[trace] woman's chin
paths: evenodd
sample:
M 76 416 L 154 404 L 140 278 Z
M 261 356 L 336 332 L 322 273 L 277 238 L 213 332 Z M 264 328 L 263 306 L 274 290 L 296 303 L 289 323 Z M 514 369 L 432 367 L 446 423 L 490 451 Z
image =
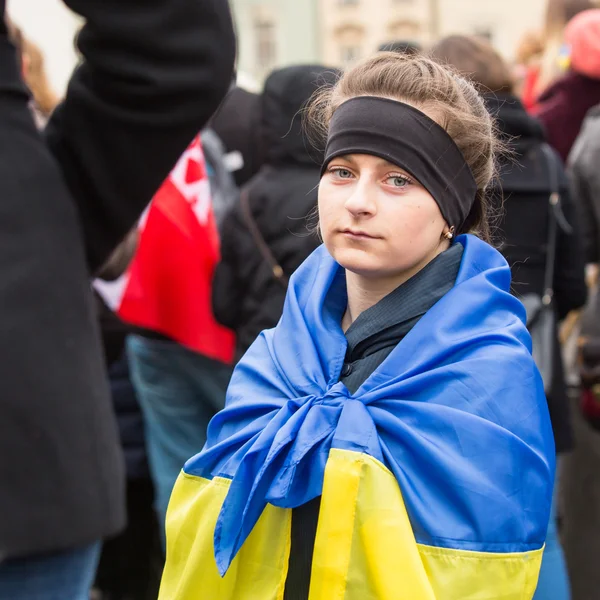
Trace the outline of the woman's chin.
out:
M 341 248 L 332 253 L 333 258 L 346 270 L 364 277 L 376 277 L 381 276 L 382 272 L 386 271 L 378 258 L 360 249 L 346 248 Z

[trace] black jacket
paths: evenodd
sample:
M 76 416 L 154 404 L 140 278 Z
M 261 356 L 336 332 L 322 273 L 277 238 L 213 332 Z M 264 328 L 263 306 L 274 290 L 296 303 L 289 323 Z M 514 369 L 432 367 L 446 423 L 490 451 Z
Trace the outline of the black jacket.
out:
M 335 80 L 336 73 L 319 66 L 295 66 L 276 71 L 267 79 L 262 97 L 262 137 L 266 163 L 246 187 L 252 213 L 265 241 L 286 275 L 290 276 L 319 243 L 317 236 L 309 231 L 307 219 L 316 206 L 322 154 L 311 148 L 302 130 L 302 108 L 315 90 L 326 82 Z M 242 216 L 242 211 L 238 205 L 224 222 L 221 241 L 222 260 L 216 271 L 213 289 L 213 302 L 215 315 L 218 321 L 237 333 L 237 358 L 243 354 L 262 330 L 275 326 L 282 312 L 286 289 L 273 276 L 271 267 L 263 258 Z
M 587 263 L 596 264 L 600 263 L 600 104 L 589 111 L 582 128 L 581 133 L 574 146 L 569 158 L 573 197 L 579 212 L 582 230 L 585 259 Z
M 499 127 L 514 154 L 501 165 L 500 182 L 505 203 L 497 235 L 500 249 L 511 266 L 513 291 L 518 297 L 532 292 L 543 295 L 548 229 L 549 204 L 548 200 L 551 188 L 547 162 L 540 146 L 545 143 L 543 128 L 540 123 L 528 115 L 518 99 L 510 96 L 487 97 L 488 107 L 497 118 Z M 578 221 L 570 195 L 567 177 L 562 169 L 558 174 L 560 186 L 563 214 L 574 229 L 572 236 L 561 232 L 558 237 L 554 281 L 555 302 L 559 318 L 563 318 L 571 311 L 584 305 L 587 293 L 584 275 L 584 263 Z M 551 396 L 548 401 L 558 451 L 568 450 L 573 442 L 567 404 L 566 388 L 560 353 L 557 344 L 556 365 Z M 558 157 L 555 165 L 561 165 Z
M 124 525 L 124 469 L 115 420 L 112 410 L 89 278 L 132 226 L 193 136 L 199 131 L 217 107 L 230 82 L 234 56 L 233 30 L 226 0 L 65 0 L 67 6 L 87 19 L 78 41 L 85 60 L 72 77 L 66 98 L 48 124 L 45 140 L 37 131 L 28 108 L 28 98 L 20 78 L 15 51 L 8 41 L 4 20 L 0 20 L 0 209 L 0 290 L 2 357 L 0 364 L 0 515 L 0 559 L 72 548 L 114 533 Z M 5 0 L 0 0 L 0 12 L 3 16 Z

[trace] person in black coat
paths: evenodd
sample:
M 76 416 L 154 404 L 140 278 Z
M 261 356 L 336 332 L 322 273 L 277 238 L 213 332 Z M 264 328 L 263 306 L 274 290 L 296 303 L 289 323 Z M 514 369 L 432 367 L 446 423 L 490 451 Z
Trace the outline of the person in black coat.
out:
M 338 76 L 338 71 L 315 65 L 301 65 L 276 70 L 267 79 L 262 96 L 262 145 L 265 151 L 265 162 L 258 174 L 249 182 L 242 192 L 246 196 L 252 219 L 273 256 L 283 271 L 283 278 L 275 278 L 272 266 L 265 258 L 247 222 L 242 205 L 236 206 L 225 220 L 221 240 L 222 259 L 216 271 L 213 287 L 214 312 L 218 321 L 235 331 L 237 338 L 237 359 L 241 357 L 262 330 L 275 326 L 281 314 L 285 297 L 285 281 L 319 244 L 318 237 L 309 231 L 307 219 L 316 206 L 322 154 L 311 147 L 302 130 L 302 110 L 313 93 L 322 85 L 333 82 Z
M 558 154 L 554 151 L 554 163 L 551 167 L 543 150 L 546 140 L 542 124 L 528 114 L 520 101 L 513 94 L 511 74 L 506 64 L 487 42 L 473 37 L 455 35 L 441 40 L 432 50 L 433 57 L 441 62 L 449 63 L 478 84 L 484 93 L 489 111 L 495 116 L 500 134 L 511 153 L 504 158 L 500 165 L 497 198 L 504 198 L 504 205 L 498 225 L 497 237 L 499 248 L 511 267 L 513 293 L 519 297 L 532 293 L 543 297 L 549 224 L 549 198 L 553 189 L 549 168 L 557 170 L 562 212 L 574 231 L 569 234 L 559 228 L 554 269 L 554 304 L 559 320 L 585 304 L 587 295 L 585 280 L 583 251 L 575 208 L 569 192 L 569 183 Z M 557 454 L 572 449 L 573 438 L 562 358 L 556 330 L 554 349 L 554 370 L 547 398 L 555 439 Z M 555 522 L 552 518 L 548 531 L 544 556 L 535 600 L 567 600 L 569 596 L 567 574 L 561 547 L 557 537 Z
M 235 47 L 230 13 L 226 0 L 102 0 L 65 0 L 66 5 L 87 20 L 78 40 L 84 60 L 72 77 L 64 103 L 56 109 L 43 136 L 37 131 L 28 107 L 29 98 L 21 79 L 14 47 L 10 44 L 4 20 L 5 0 L 0 0 L 0 216 L 3 232 L 1 238 L 0 337 L 2 341 L 0 427 L 0 598 L 86 598 L 101 539 L 119 532 L 125 522 L 124 465 L 106 377 L 89 278 L 131 228 L 193 136 L 205 125 L 226 92 L 232 76 Z

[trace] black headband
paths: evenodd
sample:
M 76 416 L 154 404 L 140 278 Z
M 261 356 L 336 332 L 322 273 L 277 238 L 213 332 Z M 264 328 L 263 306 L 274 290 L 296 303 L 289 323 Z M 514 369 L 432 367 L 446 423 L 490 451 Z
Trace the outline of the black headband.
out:
M 385 159 L 405 170 L 419 181 L 436 201 L 446 222 L 459 233 L 475 201 L 477 186 L 472 173 L 461 152 L 447 132 L 425 114 L 409 105 L 387 98 L 364 96 L 346 101 L 336 110 L 331 120 L 321 175 L 333 158 L 351 154 L 369 154 Z

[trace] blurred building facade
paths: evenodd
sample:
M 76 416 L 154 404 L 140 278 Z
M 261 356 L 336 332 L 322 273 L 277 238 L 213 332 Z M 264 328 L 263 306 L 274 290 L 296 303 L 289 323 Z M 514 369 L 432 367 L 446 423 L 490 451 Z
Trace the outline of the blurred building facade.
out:
M 543 25 L 547 0 L 433 0 L 431 3 L 437 11 L 436 20 L 439 25 L 436 35 L 444 36 L 456 33 L 480 35 L 490 40 L 496 49 L 502 53 L 504 57 L 510 60 L 514 59 L 515 53 L 519 43 L 525 33 L 529 31 L 539 31 Z
M 23 31 L 28 38 L 40 47 L 45 57 L 45 67 L 51 86 L 60 95 L 64 94 L 69 77 L 78 60 L 74 44 L 75 36 L 82 23 L 81 19 L 66 8 L 65 4 L 60 0 L 8 0 L 6 4 L 7 13 Z
M 394 40 L 406 40 L 415 41 L 421 44 L 427 44 L 433 39 L 435 26 L 429 0 L 320 0 L 320 19 L 323 54 L 322 58 L 324 62 L 335 66 L 345 67 L 377 50 L 381 44 Z
M 399 39 L 416 41 L 426 46 L 439 37 L 453 33 L 477 34 L 488 38 L 508 59 L 512 58 L 523 32 L 541 28 L 546 0 L 230 0 L 238 35 L 238 72 L 244 76 L 241 82 L 245 87 L 259 89 L 266 75 L 274 68 L 292 64 L 317 62 L 332 66 L 344 67 L 373 52 L 383 43 Z M 69 75 L 77 59 L 73 46 L 73 38 L 80 24 L 79 20 L 67 10 L 61 0 L 7 0 L 10 15 L 44 51 L 51 82 L 59 93 L 63 92 Z
M 480 35 L 490 40 L 509 60 L 524 32 L 541 27 L 546 0 L 320 0 L 320 18 L 322 45 L 322 59 L 327 64 L 344 67 L 373 52 L 382 44 L 395 40 L 413 41 L 426 46 L 440 37 L 455 33 Z
M 262 82 L 273 68 L 294 64 L 319 62 L 321 58 L 319 16 L 319 0 L 230 0 L 238 37 L 238 71 L 255 78 L 258 82 Z

